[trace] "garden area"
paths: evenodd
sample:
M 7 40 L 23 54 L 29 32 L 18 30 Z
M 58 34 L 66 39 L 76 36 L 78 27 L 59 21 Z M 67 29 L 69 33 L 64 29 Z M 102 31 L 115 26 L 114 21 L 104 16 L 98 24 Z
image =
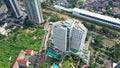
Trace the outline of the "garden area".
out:
M 19 24 L 22 26 L 20 26 L 13 25 L 5 27 L 10 30 L 10 34 L 9 32 L 8 36 L 6 36 L 0 35 L 0 68 L 10 68 L 10 67 L 14 62 L 17 56 L 21 50 L 31 49 L 35 51 L 38 51 L 40 48 L 42 40 L 44 33 L 44 24 L 39 25 L 35 25 L 27 19 L 29 18 L 27 17 L 24 22 L 23 24 Z M 54 22 L 60 20 L 60 19 L 57 15 L 53 14 L 52 15 L 48 13 L 44 13 L 43 15 L 45 22 L 49 22 L 49 20 Z M 45 64 L 47 63 L 43 63 L 43 66 L 47 66 Z M 13 28 L 14 26 L 18 28 L 14 29 Z M 4 23 L 0 21 L 1 25 Z M 19 27 L 23 26 L 23 28 L 21 28 Z
M 93 37 L 94 41 L 92 41 L 91 46 L 92 51 L 91 49 L 92 54 L 91 52 L 91 57 L 90 62 L 94 62 L 90 64 L 91 68 L 98 67 L 99 66 L 103 66 L 101 68 L 103 68 L 104 63 L 105 65 L 105 61 L 110 60 L 113 62 L 117 62 L 116 63 L 120 61 L 120 51 L 119 47 L 120 49 L 120 44 L 118 44 L 114 41 L 111 39 L 104 37 L 100 35 L 97 35 L 91 34 Z
M 50 57 L 46 57 L 46 60 L 41 64 L 41 68 L 49 68 L 53 65 L 51 64 L 55 64 L 53 63 L 57 64 L 60 68 L 72 68 L 76 67 L 76 66 L 80 68 L 84 63 L 82 63 L 80 59 L 78 57 L 74 56 L 73 56 L 69 55 L 71 56 L 65 56 L 63 60 L 61 61 L 59 61 Z M 80 62 L 78 65 L 79 60 Z
M 106 36 L 107 37 L 112 38 L 116 38 L 120 37 L 120 35 L 119 31 L 111 29 L 108 27 L 103 26 L 99 26 L 99 25 L 95 23 L 92 23 L 84 21 L 82 22 L 86 28 L 90 31 L 93 31 Z
M 66 57 L 65 57 L 62 63 L 62 68 L 73 68 L 74 67 L 73 62 L 74 61 L 72 57 L 68 56 Z
M 20 50 L 24 49 L 23 50 L 27 49 L 31 49 L 37 51 L 39 50 L 41 45 L 42 37 L 44 33 L 44 29 L 43 31 L 44 25 L 37 25 L 24 29 L 20 29 L 11 31 L 7 37 L 1 36 L 0 37 L 0 68 L 8 68 L 12 65 L 20 51 Z M 9 58 L 11 57 L 12 59 Z

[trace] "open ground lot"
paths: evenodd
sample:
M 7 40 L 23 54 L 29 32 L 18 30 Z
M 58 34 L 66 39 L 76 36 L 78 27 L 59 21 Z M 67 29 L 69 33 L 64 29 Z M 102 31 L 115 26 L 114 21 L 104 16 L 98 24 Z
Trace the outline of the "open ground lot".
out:
M 102 41 L 104 46 L 110 47 L 115 46 L 115 42 L 107 39 L 105 39 Z

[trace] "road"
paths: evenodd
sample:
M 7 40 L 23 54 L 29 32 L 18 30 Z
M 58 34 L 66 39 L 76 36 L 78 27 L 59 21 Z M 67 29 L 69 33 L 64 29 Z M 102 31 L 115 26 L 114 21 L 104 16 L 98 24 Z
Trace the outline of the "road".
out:
M 45 47 L 45 51 L 46 50 L 48 46 L 47 41 L 48 41 L 51 30 L 52 25 L 49 25 L 49 23 L 46 23 L 46 26 L 44 30 L 45 30 L 45 33 L 43 43 L 42 42 L 44 49 Z
M 48 43 L 49 36 L 51 32 L 52 25 L 49 25 L 48 21 L 49 21 L 51 16 L 50 16 L 47 21 L 47 23 L 45 23 L 44 27 L 45 33 L 43 37 L 43 39 L 41 43 L 40 49 L 38 54 L 39 56 L 39 64 L 41 64 L 45 59 L 45 57 L 46 51 L 43 50 L 45 50 L 47 49 L 48 45 L 47 43 Z M 43 52 L 41 51 L 45 51 Z
M 47 43 L 51 30 L 52 25 L 49 25 L 48 21 L 49 21 L 51 17 L 50 15 L 47 21 L 47 23 L 45 23 L 44 27 L 45 33 L 43 37 L 43 38 L 40 49 L 41 51 L 44 46 L 45 50 L 47 49 Z
M 77 68 L 78 68 L 79 63 L 80 65 L 80 60 L 78 60 L 76 67 Z
M 92 36 L 89 36 L 88 40 L 85 44 L 87 47 L 87 51 L 89 46 L 90 45 L 92 40 Z

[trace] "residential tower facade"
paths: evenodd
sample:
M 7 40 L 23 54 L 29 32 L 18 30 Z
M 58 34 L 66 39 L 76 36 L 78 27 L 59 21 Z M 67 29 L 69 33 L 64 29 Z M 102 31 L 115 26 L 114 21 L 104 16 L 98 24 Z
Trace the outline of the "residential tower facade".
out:
M 54 42 L 55 47 L 56 47 L 61 50 L 64 51 L 68 50 L 67 49 L 67 28 L 65 26 L 64 28 L 62 24 L 56 24 L 55 26 L 54 24 L 53 32 L 53 36 L 55 43 Z
M 42 11 L 41 4 L 40 0 L 23 0 L 24 4 L 24 6 L 28 15 L 29 20 L 34 23 L 39 24 L 43 23 L 44 21 Z
M 22 14 L 20 10 L 20 6 L 18 4 L 17 0 L 4 0 L 5 3 L 8 9 L 8 11 L 11 15 L 13 17 L 17 18 L 21 17 Z
M 85 39 L 87 34 L 87 30 L 88 31 L 86 27 L 77 20 L 73 19 L 68 19 L 66 20 L 53 23 L 53 27 L 52 31 L 53 29 L 52 33 L 54 34 L 52 34 L 54 47 L 66 53 L 66 54 L 70 53 L 68 54 L 72 54 L 76 56 L 80 56 L 78 57 L 81 58 L 83 62 L 87 63 L 87 64 L 89 63 L 90 51 L 89 51 L 87 46 L 85 44 Z
M 70 51 L 68 50 L 70 49 L 74 49 L 78 51 L 83 50 L 83 48 L 85 43 L 85 39 L 87 34 L 88 29 L 87 31 L 86 27 L 84 27 L 84 25 L 80 23 L 78 22 L 80 21 L 74 20 L 70 20 L 68 23 L 64 22 L 59 22 L 54 24 L 53 27 L 53 37 L 55 44 L 54 42 L 55 46 L 56 46 L 62 50 Z
M 70 44 L 70 48 L 80 51 L 81 49 L 82 51 L 85 43 L 85 39 L 87 34 L 87 32 L 88 31 L 85 26 L 77 21 L 74 21 L 71 32 L 71 39 Z

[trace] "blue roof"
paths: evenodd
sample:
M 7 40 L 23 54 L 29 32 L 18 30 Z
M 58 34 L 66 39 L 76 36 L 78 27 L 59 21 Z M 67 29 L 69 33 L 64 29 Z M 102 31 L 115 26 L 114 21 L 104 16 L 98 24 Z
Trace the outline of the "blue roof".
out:
M 54 63 L 52 66 L 52 68 L 58 68 L 57 64 Z

